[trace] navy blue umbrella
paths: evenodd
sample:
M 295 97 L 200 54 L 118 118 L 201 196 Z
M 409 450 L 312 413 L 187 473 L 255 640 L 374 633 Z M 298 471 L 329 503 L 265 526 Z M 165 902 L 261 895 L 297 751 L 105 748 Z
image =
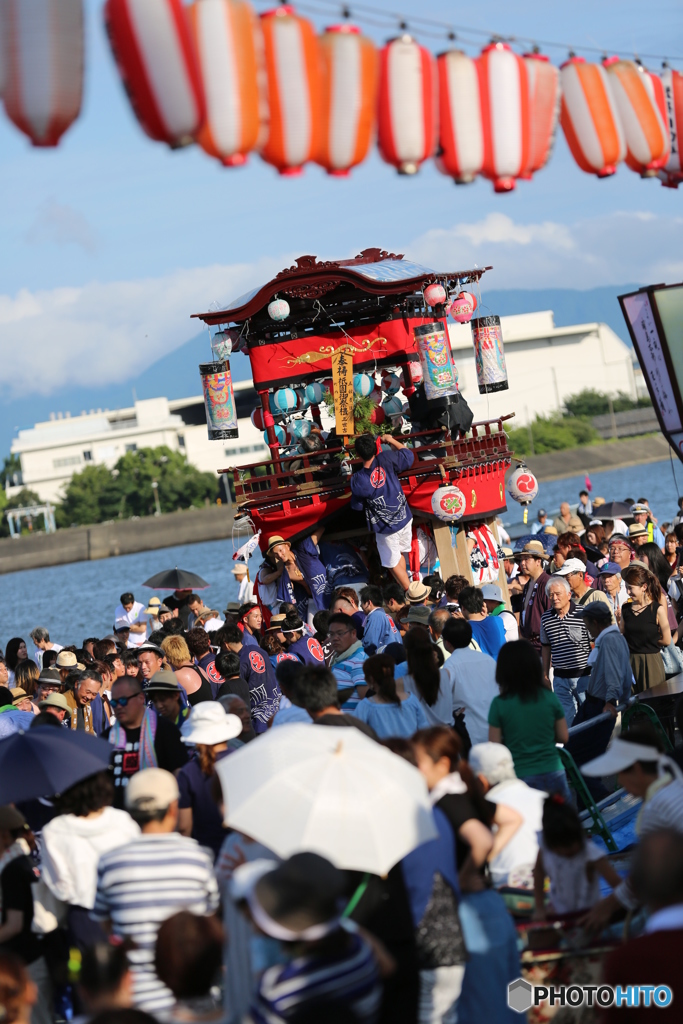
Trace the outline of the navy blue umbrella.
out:
M 46 725 L 13 734 L 0 742 L 0 805 L 25 801 L 62 793 L 76 783 L 108 767 L 112 748 L 108 742 L 84 732 L 52 727 Z
M 515 551 L 520 551 L 525 545 L 531 541 L 540 541 L 544 548 L 546 554 L 551 555 L 557 543 L 558 535 L 547 534 L 540 532 L 537 534 L 529 534 L 515 540 Z

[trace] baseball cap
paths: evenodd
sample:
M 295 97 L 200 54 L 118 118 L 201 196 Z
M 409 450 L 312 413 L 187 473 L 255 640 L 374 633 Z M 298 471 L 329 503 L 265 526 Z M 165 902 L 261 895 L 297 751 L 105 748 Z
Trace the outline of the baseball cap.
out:
M 46 707 L 54 707 L 69 712 L 71 709 L 65 697 L 62 693 L 54 693 L 39 702 L 38 706 L 41 710 Z
M 622 570 L 618 563 L 610 561 L 606 563 L 600 568 L 599 575 L 615 575 L 620 574 Z
M 481 593 L 484 600 L 488 600 L 495 601 L 499 603 L 504 600 L 501 588 L 495 584 L 487 584 L 481 587 Z
M 585 574 L 587 568 L 579 558 L 571 558 L 566 560 L 560 568 L 556 569 L 553 575 L 560 576 L 566 576 L 572 573 L 577 572 Z
M 605 753 L 581 766 L 582 773 L 590 777 L 597 777 L 614 775 L 630 767 L 639 761 L 648 762 L 659 762 L 662 753 L 655 747 L 631 742 L 617 737 L 612 742 Z
M 540 519 L 542 517 L 547 515 L 546 509 L 540 508 L 537 513 L 537 517 Z
M 508 779 L 513 779 L 515 775 L 513 759 L 509 749 L 501 743 L 485 742 L 472 746 L 468 758 L 468 763 L 475 773 L 484 775 L 491 786 Z
M 120 617 L 115 620 L 114 629 L 116 633 L 130 630 L 130 623 L 126 618 Z
M 77 665 L 77 657 L 72 651 L 59 651 L 55 664 L 58 669 L 65 668 L 75 668 Z
M 153 675 L 145 687 L 145 693 L 152 691 L 171 693 L 179 692 L 181 688 L 173 671 L 166 669 L 162 669 Z
M 595 620 L 612 621 L 612 613 L 610 608 L 606 601 L 598 599 L 576 608 L 575 613 L 580 617 Z
M 144 811 L 149 812 L 164 811 L 175 801 L 179 799 L 179 789 L 175 778 L 170 772 L 157 768 L 147 768 L 138 772 L 131 777 L 125 790 L 125 806 L 128 811 Z

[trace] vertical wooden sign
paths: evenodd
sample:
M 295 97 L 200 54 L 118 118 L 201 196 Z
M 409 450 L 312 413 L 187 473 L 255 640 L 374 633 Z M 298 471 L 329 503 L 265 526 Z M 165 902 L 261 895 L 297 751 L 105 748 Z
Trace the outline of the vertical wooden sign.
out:
M 353 407 L 354 392 L 353 387 L 353 359 L 351 354 L 343 351 L 337 351 L 332 356 L 332 377 L 333 381 L 336 431 L 338 436 L 349 436 L 354 434 L 355 430 Z

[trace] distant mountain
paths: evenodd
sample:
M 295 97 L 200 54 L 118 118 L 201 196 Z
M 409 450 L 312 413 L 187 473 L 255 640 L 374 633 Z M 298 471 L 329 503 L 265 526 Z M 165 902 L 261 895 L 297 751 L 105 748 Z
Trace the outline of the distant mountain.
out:
M 195 396 L 200 390 L 198 363 L 207 357 L 206 335 L 202 331 L 171 353 L 160 358 L 137 377 L 123 384 L 106 385 L 99 387 L 75 388 L 46 397 L 34 395 L 0 402 L 0 459 L 9 452 L 12 437 L 18 429 L 31 427 L 35 422 L 48 419 L 51 412 L 69 412 L 73 415 L 93 408 L 114 409 L 132 405 L 135 397 L 139 399 L 165 396 L 171 399 Z M 585 291 L 566 289 L 542 289 L 486 291 L 485 296 L 487 306 L 498 315 L 508 315 L 552 309 L 557 327 L 595 321 L 607 323 L 625 342 L 630 343 L 616 296 L 639 286 L 624 285 L 597 288 Z M 231 361 L 235 380 L 249 379 L 250 373 L 247 358 L 239 354 Z

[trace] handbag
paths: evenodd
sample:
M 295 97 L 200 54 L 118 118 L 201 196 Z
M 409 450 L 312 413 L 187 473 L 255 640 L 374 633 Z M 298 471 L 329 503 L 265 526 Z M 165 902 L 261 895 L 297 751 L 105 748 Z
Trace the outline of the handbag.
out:
M 683 653 L 679 647 L 672 640 L 668 646 L 662 649 L 661 653 L 665 669 L 666 676 L 676 675 L 683 672 Z

